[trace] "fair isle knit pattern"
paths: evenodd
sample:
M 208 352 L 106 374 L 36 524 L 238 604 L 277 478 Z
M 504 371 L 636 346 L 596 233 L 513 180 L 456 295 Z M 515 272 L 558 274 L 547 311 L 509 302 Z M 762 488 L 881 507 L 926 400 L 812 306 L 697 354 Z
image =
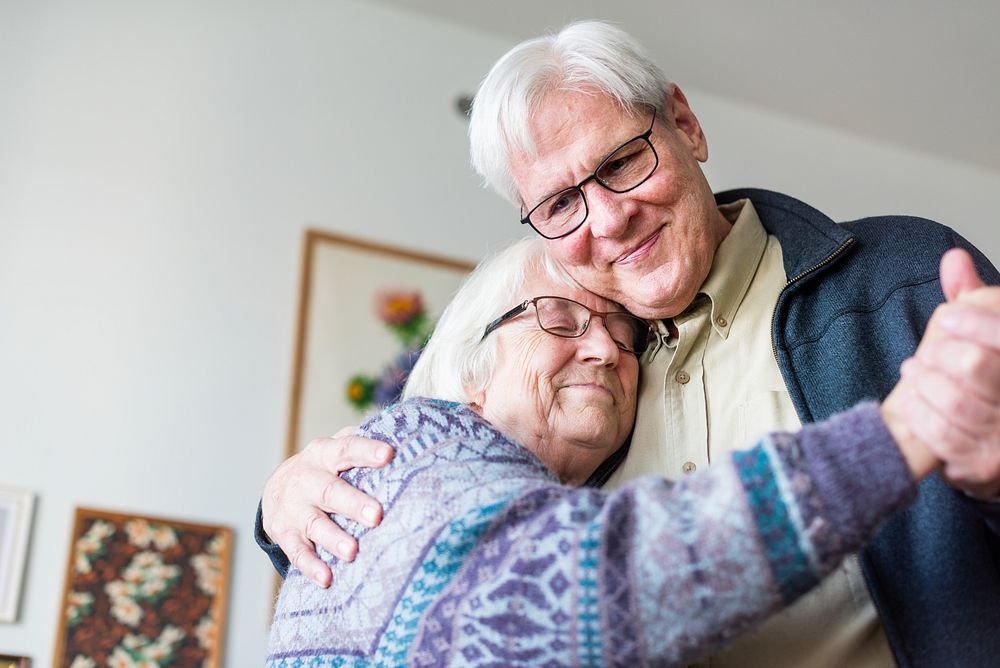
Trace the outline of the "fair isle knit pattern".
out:
M 653 477 L 639 479 L 613 493 L 564 486 L 529 452 L 462 405 L 418 398 L 388 408 L 362 427 L 361 433 L 395 446 L 396 459 L 384 469 L 358 469 L 344 475 L 349 482 L 380 500 L 386 510 L 380 527 L 373 531 L 347 521 L 341 524 L 359 540 L 360 552 L 352 564 L 320 552 L 333 569 L 334 586 L 321 590 L 292 568 L 281 590 L 272 627 L 267 665 L 274 668 L 356 666 L 625 666 L 677 664 L 704 654 L 807 590 L 873 529 L 879 518 L 913 495 L 913 486 L 873 406 L 858 409 L 795 435 L 772 435 L 750 450 L 676 483 Z M 850 466 L 884 466 L 887 485 L 877 493 L 852 486 Z M 847 449 L 839 459 L 827 456 L 823 449 Z M 858 506 L 838 509 L 832 516 L 826 510 L 834 503 Z

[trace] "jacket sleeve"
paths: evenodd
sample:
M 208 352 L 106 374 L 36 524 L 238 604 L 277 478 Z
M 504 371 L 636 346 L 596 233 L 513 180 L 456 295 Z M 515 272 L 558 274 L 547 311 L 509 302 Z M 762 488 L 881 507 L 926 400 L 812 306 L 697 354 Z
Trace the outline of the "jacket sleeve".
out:
M 411 657 L 449 644 L 456 657 L 486 656 L 501 664 L 568 661 L 585 665 L 637 665 L 684 662 L 705 654 L 806 592 L 847 555 L 861 547 L 881 519 L 915 498 L 915 485 L 874 404 L 867 404 L 793 434 L 773 434 L 752 447 L 676 483 L 653 477 L 640 478 L 611 494 L 548 484 L 507 503 L 467 556 L 459 573 L 427 607 Z
M 254 537 L 257 544 L 271 560 L 272 564 L 280 577 L 286 578 L 290 564 L 289 560 L 281 549 L 276 543 L 272 543 L 264 531 L 262 524 L 262 505 L 259 501 L 256 514 L 254 528 Z

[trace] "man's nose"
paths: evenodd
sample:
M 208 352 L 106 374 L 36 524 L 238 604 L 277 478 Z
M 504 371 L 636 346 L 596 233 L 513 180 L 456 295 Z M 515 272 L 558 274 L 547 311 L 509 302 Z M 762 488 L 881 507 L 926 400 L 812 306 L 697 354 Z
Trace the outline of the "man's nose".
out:
M 589 211 L 587 221 L 590 227 L 590 234 L 597 238 L 617 238 L 623 235 L 626 231 L 632 218 L 638 211 L 637 204 L 629 193 L 614 193 L 595 181 L 585 186 Z

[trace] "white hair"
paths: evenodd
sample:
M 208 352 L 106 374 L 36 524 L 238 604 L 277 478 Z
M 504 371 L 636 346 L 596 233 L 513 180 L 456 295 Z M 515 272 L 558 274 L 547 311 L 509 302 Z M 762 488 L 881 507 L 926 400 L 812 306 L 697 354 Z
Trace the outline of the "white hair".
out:
M 480 263 L 459 289 L 437 323 L 432 336 L 411 373 L 403 392 L 403 398 L 421 396 L 468 404 L 491 381 L 496 362 L 496 336 L 483 339 L 483 333 L 488 324 L 515 305 L 513 300 L 526 298 L 522 293 L 524 282 L 540 276 L 576 289 L 582 289 L 557 262 L 550 258 L 541 237 L 531 236 L 518 241 Z
M 556 34 L 525 41 L 514 47 L 496 62 L 481 84 L 473 103 L 469 129 L 472 164 L 486 184 L 517 206 L 521 202 L 509 168 L 509 158 L 515 151 L 534 155 L 534 142 L 530 133 L 530 116 L 548 93 L 556 90 L 579 92 L 595 91 L 611 97 L 628 113 L 635 113 L 644 107 L 654 109 L 658 117 L 665 117 L 665 99 L 673 87 L 663 72 L 647 55 L 635 39 L 614 25 L 598 21 L 580 21 L 568 25 Z

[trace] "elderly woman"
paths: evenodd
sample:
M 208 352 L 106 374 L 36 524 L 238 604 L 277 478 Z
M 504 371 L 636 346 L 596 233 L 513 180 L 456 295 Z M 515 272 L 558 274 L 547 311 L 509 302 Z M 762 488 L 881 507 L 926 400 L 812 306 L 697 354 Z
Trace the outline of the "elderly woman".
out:
M 321 590 L 293 568 L 281 588 L 271 634 L 268 666 L 411 665 L 637 665 L 682 663 L 704 653 L 802 594 L 864 542 L 880 519 L 914 498 L 915 482 L 937 464 L 895 416 L 922 409 L 917 398 L 880 407 L 870 403 L 795 434 L 774 434 L 747 450 L 677 483 L 654 477 L 640 478 L 612 493 L 577 487 L 626 442 L 634 418 L 638 360 L 648 341 L 648 324 L 608 301 L 576 287 L 534 239 L 520 242 L 478 268 L 446 310 L 406 389 L 406 399 L 369 420 L 359 433 L 392 444 L 397 454 L 383 469 L 355 469 L 344 475 L 351 484 L 380 500 L 386 512 L 375 530 L 337 519 L 361 544 L 357 559 L 349 563 L 322 552 L 333 569 L 335 587 Z

